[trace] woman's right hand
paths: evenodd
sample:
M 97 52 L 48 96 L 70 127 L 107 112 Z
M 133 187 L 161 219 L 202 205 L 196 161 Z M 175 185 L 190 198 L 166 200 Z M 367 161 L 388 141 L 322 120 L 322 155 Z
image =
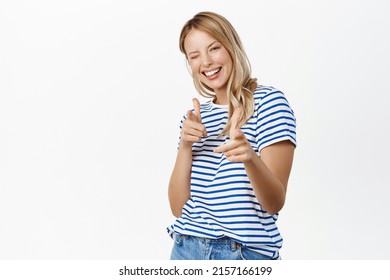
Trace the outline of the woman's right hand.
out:
M 190 188 L 192 161 L 192 144 L 201 140 L 202 136 L 207 137 L 206 127 L 202 123 L 202 119 L 200 113 L 200 102 L 195 98 L 193 99 L 194 113 L 191 109 L 187 113 L 187 118 L 182 123 L 182 127 L 181 138 L 176 160 L 169 184 L 169 201 L 172 212 L 175 217 L 181 217 L 183 207 L 191 196 Z
M 207 137 L 207 133 L 206 128 L 202 123 L 202 119 L 200 113 L 200 104 L 197 98 L 193 98 L 193 102 L 194 112 L 190 109 L 187 113 L 187 118 L 182 122 L 181 144 L 185 147 L 192 147 L 193 143 L 200 141 L 202 137 Z

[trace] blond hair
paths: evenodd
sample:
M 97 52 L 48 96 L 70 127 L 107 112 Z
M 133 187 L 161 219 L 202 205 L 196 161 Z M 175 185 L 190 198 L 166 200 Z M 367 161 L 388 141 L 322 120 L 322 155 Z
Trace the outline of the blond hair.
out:
M 211 12 L 200 12 L 191 19 L 186 22 L 182 29 L 180 34 L 179 45 L 181 52 L 187 56 L 184 44 L 186 37 L 192 29 L 194 29 L 208 33 L 223 45 L 228 52 L 232 60 L 233 66 L 232 72 L 227 83 L 227 98 L 229 106 L 229 112 L 227 125 L 221 133 L 220 136 L 228 134 L 231 126 L 231 117 L 235 108 L 241 106 L 243 112 L 239 123 L 240 127 L 246 123 L 250 119 L 253 114 L 255 108 L 253 93 L 257 86 L 256 78 L 251 78 L 251 66 L 240 39 L 234 28 L 228 20 L 221 15 Z M 216 98 L 214 90 L 199 80 L 193 74 L 193 79 L 195 87 L 201 96 L 208 98 Z

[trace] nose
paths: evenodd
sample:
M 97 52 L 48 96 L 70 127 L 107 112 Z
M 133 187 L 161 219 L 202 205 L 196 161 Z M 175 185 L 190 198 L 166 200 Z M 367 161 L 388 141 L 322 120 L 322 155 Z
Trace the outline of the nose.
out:
M 202 58 L 202 63 L 203 67 L 207 67 L 211 65 L 212 63 L 212 59 L 210 55 L 209 54 L 205 54 Z

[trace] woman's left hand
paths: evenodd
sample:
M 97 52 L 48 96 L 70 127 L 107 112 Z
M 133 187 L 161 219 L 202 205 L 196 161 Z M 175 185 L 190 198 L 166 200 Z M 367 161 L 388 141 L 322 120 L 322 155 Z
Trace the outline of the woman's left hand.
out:
M 239 122 L 241 117 L 242 112 L 242 108 L 240 107 L 234 110 L 234 112 L 231 118 L 230 139 L 230 141 L 219 146 L 213 152 L 219 153 L 223 153 L 229 161 L 234 162 L 248 162 L 252 160 L 254 156 L 257 156 L 256 152 L 252 148 L 245 135 L 241 130 L 239 126 Z

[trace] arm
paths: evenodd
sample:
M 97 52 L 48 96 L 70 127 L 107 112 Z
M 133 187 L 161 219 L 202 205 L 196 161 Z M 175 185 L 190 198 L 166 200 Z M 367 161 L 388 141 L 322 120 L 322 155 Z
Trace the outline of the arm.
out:
M 249 161 L 243 162 L 250 181 L 255 193 L 256 197 L 259 202 L 268 213 L 272 215 L 280 211 L 284 205 L 286 196 L 287 186 L 293 160 L 295 146 L 289 141 L 282 141 L 266 147 L 260 152 L 261 158 L 252 150 L 253 155 Z
M 193 101 L 194 107 L 194 114 L 191 110 L 187 112 L 187 119 L 183 121 L 182 127 L 181 138 L 173 171 L 169 183 L 168 194 L 171 210 L 175 217 L 179 217 L 182 213 L 182 208 L 188 200 L 190 196 L 190 185 L 192 161 L 192 146 L 195 141 L 200 141 L 202 136 L 207 136 L 206 129 L 202 122 L 200 114 L 200 105 L 198 100 L 194 97 Z
M 269 146 L 261 150 L 261 157 L 259 157 L 250 145 L 246 138 L 244 133 L 238 128 L 238 123 L 241 112 L 241 108 L 237 108 L 233 114 L 232 119 L 232 127 L 230 131 L 231 141 L 218 147 L 215 152 L 223 152 L 228 160 L 234 162 L 243 162 L 249 179 L 254 190 L 257 199 L 265 211 L 272 215 L 281 210 L 284 204 L 285 200 L 288 180 L 292 165 L 295 145 L 289 141 L 282 141 Z
M 168 193 L 171 210 L 175 217 L 179 217 L 181 215 L 183 206 L 188 200 L 190 196 L 190 182 L 192 159 L 192 150 L 191 146 L 187 147 L 180 142 L 178 152 L 176 159 L 175 165 L 170 179 Z

